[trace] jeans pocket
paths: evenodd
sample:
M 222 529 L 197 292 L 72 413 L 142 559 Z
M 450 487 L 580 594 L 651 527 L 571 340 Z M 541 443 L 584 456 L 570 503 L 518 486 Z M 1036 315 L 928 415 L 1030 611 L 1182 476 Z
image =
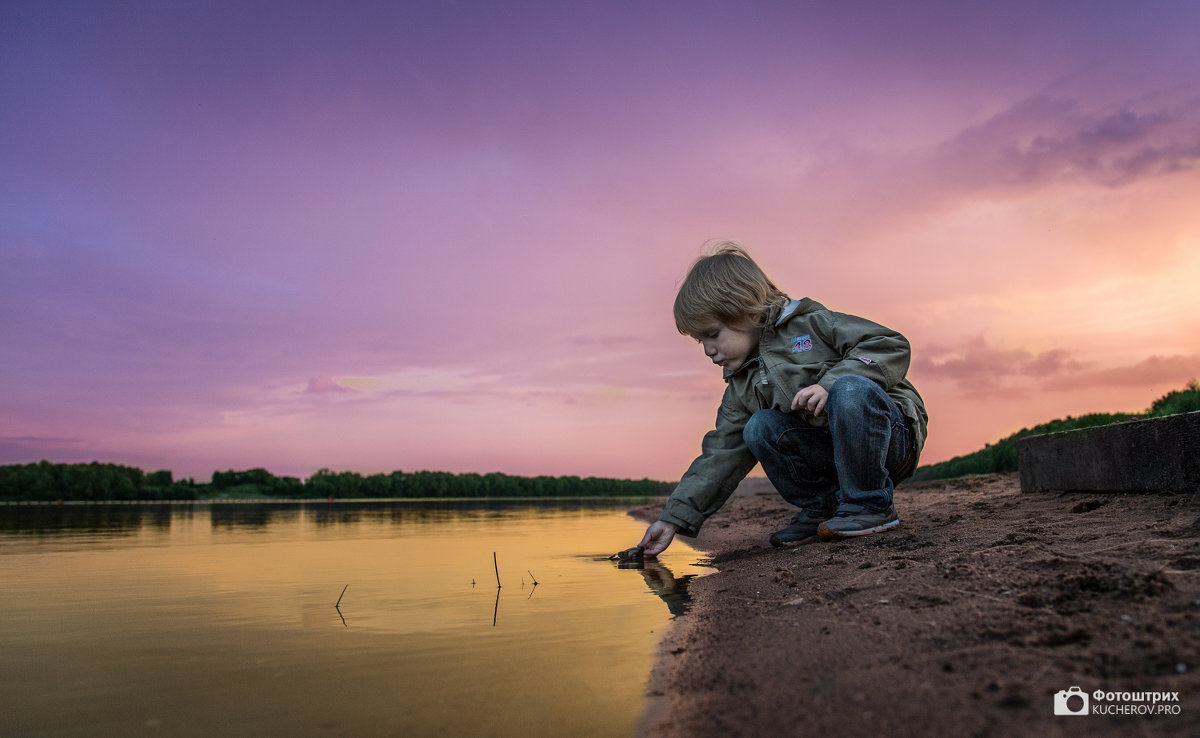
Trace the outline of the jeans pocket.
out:
M 901 481 L 912 475 L 915 470 L 917 459 L 915 436 L 906 422 L 892 423 L 892 444 L 889 448 L 889 457 L 892 457 L 892 450 L 896 445 L 897 439 L 903 443 L 903 455 L 898 465 L 890 471 L 894 483 Z

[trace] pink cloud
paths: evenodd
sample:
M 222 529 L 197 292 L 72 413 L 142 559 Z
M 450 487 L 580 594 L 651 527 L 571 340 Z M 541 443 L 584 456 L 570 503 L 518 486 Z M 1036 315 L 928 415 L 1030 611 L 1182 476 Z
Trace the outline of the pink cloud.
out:
M 913 361 L 912 371 L 926 377 L 950 380 L 971 393 L 986 393 L 990 391 L 1007 390 L 1017 383 L 1027 383 L 1028 377 L 1041 379 L 1078 371 L 1086 365 L 1070 359 L 1068 351 L 1057 349 L 1036 353 L 1021 348 L 1003 349 L 992 347 L 983 336 L 976 336 L 966 340 L 957 346 L 932 345 L 925 348 Z
M 1102 388 L 1156 386 L 1173 383 L 1181 386 L 1200 374 L 1200 356 L 1152 356 L 1130 365 L 1101 367 L 1094 361 L 1082 361 L 1071 358 L 1073 353 L 1062 348 L 1036 353 L 1020 348 L 1002 349 L 991 346 L 983 336 L 977 336 L 964 341 L 959 347 L 929 346 L 914 359 L 912 372 L 919 377 L 922 384 L 950 381 L 965 396 L 975 397 L 1029 395 Z
M 956 183 L 981 189 L 1002 188 L 1024 188 L 1062 182 L 1087 181 L 1109 187 L 1119 187 L 1147 177 L 1195 169 L 1200 158 L 1200 100 L 1175 107 L 1139 112 L 1128 106 L 1114 112 L 1089 111 L 1079 102 L 1068 98 L 1039 96 L 1021 101 L 979 125 L 972 126 L 938 147 L 932 164 L 943 173 L 957 172 Z
M 1045 385 L 1047 390 L 1067 390 L 1087 388 L 1122 387 L 1141 387 L 1173 383 L 1181 387 L 1189 381 L 1200 377 L 1200 355 L 1174 355 L 1170 356 L 1151 356 L 1134 364 L 1100 369 L 1092 369 L 1050 379 Z
M 333 377 L 323 376 L 315 376 L 310 379 L 305 390 L 305 394 L 329 394 L 352 393 L 354 390 L 337 382 Z

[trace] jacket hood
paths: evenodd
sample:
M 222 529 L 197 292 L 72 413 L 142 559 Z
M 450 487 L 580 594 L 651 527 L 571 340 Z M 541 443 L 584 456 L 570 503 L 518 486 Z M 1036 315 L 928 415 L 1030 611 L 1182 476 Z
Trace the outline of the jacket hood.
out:
M 825 309 L 822 304 L 806 297 L 798 300 L 794 299 L 789 299 L 772 310 L 768 315 L 768 324 L 774 327 L 782 325 L 785 321 L 793 316 Z

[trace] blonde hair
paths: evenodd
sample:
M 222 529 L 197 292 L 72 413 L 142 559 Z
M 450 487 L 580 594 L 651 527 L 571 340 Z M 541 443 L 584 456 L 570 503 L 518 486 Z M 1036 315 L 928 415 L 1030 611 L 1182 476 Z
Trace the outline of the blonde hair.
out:
M 674 316 L 677 329 L 681 334 L 695 336 L 710 328 L 714 322 L 730 326 L 739 326 L 748 322 L 759 327 L 766 324 L 771 308 L 789 298 L 776 287 L 740 244 L 732 241 L 721 241 L 708 246 L 705 253 L 692 265 L 680 288 L 674 303 Z

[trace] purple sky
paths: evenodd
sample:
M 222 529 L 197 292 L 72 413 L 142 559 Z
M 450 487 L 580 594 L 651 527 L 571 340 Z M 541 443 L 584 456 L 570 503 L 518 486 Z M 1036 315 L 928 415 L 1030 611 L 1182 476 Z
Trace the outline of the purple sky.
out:
M 894 326 L 914 343 L 913 378 L 932 412 L 926 463 L 971 451 L 1025 426 L 1068 414 L 1139 409 L 1200 373 L 1200 4 L 1185 2 L 953 2 L 254 3 L 4 3 L 0 18 L 0 463 L 103 460 L 207 479 L 214 469 L 259 467 L 304 476 L 323 466 L 366 473 L 404 469 L 677 478 L 713 420 L 722 382 L 697 345 L 674 332 L 670 309 L 677 284 L 708 238 L 742 239 L 783 290 Z

